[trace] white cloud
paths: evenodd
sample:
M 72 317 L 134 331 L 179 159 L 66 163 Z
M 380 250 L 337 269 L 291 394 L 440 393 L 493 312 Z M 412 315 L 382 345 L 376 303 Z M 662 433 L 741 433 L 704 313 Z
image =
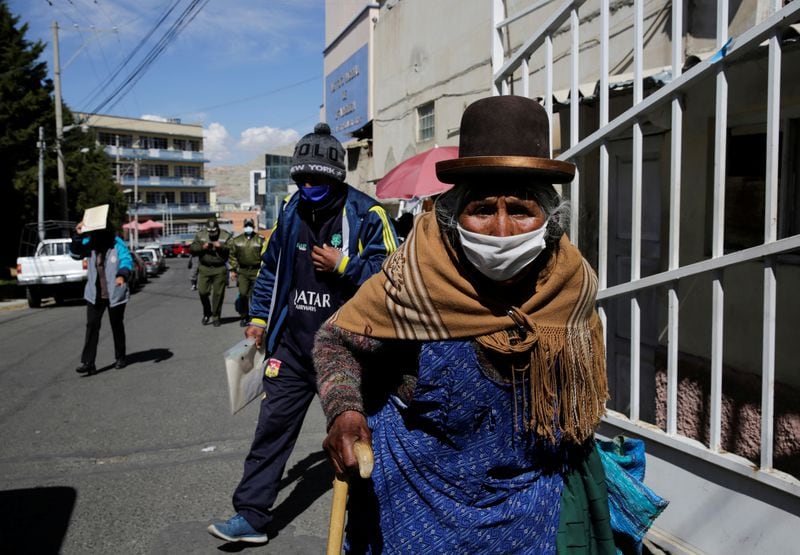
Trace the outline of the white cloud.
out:
M 293 145 L 300 137 L 297 131 L 293 129 L 281 129 L 266 126 L 262 127 L 248 128 L 241 133 L 241 138 L 236 146 L 244 151 L 261 154 L 268 152 L 271 149 L 288 145 Z
M 222 165 L 226 164 L 230 161 L 231 153 L 231 145 L 232 141 L 230 135 L 227 130 L 222 124 L 214 122 L 209 125 L 203 132 L 204 136 L 204 153 L 213 165 Z
M 145 120 L 159 122 L 169 122 L 168 118 L 156 115 L 146 114 L 142 115 L 140 119 Z

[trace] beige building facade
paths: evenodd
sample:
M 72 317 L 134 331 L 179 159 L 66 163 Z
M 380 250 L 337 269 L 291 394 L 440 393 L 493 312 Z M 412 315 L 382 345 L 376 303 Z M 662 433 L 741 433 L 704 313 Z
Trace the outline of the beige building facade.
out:
M 114 116 L 78 114 L 81 120 L 95 132 L 98 143 L 113 160 L 114 176 L 129 201 L 129 219 L 154 220 L 164 225 L 162 236 L 164 242 L 176 242 L 190 239 L 198 227 L 211 216 L 216 214 L 214 184 L 205 179 L 205 158 L 203 152 L 203 127 L 198 124 L 184 124 L 178 120 L 158 121 Z

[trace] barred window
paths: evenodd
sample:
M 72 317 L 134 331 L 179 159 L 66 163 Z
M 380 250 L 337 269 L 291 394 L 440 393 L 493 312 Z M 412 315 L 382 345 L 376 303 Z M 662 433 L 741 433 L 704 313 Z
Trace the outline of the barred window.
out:
M 140 164 L 140 176 L 144 177 L 148 176 L 153 177 L 165 177 L 169 175 L 169 169 L 167 165 L 163 164 Z
M 207 193 L 203 191 L 201 192 L 181 192 L 181 204 L 207 204 Z
M 200 166 L 191 166 L 179 165 L 175 167 L 175 177 L 181 177 L 200 178 Z
M 132 135 L 117 134 L 106 132 L 98 132 L 98 141 L 101 145 L 108 146 L 116 146 L 118 137 L 120 147 L 130 148 L 132 145 Z
M 147 149 L 167 149 L 167 139 L 163 137 L 140 136 L 139 140 L 139 144 L 140 148 Z
M 175 204 L 175 192 L 167 191 L 160 192 L 146 192 L 146 204 L 164 204 L 166 203 L 171 204 Z
M 189 151 L 200 152 L 200 144 L 199 140 L 185 139 L 174 138 L 173 141 L 173 148 L 176 150 Z
M 434 103 L 430 102 L 417 108 L 418 122 L 418 141 L 421 142 L 434 138 L 435 130 Z

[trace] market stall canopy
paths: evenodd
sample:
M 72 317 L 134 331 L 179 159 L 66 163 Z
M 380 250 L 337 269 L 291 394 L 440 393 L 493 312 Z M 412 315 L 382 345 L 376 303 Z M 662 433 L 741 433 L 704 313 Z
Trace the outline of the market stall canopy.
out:
M 135 222 L 129 222 L 121 226 L 125 229 L 138 229 L 140 231 L 155 230 L 159 230 L 164 228 L 163 224 L 159 222 L 152 220 L 147 221 L 138 223 L 138 227 Z

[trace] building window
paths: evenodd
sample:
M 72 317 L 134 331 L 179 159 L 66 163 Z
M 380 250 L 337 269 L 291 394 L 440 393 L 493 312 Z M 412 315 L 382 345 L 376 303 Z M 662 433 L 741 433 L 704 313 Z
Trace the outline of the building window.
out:
M 430 102 L 417 108 L 418 122 L 418 141 L 420 142 L 432 139 L 434 138 L 435 130 L 434 103 Z
M 201 192 L 181 192 L 181 204 L 207 204 L 207 193 L 203 191 Z
M 169 167 L 164 164 L 141 164 L 139 170 L 139 175 L 143 177 L 165 177 L 169 175 Z
M 173 139 L 173 148 L 176 150 L 200 152 L 200 144 L 199 140 L 185 139 Z
M 146 204 L 175 204 L 175 192 L 146 192 Z
M 175 167 L 175 176 L 179 177 L 200 178 L 200 167 L 196 166 L 191 166 L 179 165 Z
M 186 234 L 189 232 L 188 229 L 188 224 L 184 224 L 177 223 L 173 224 L 173 234 Z
M 167 139 L 162 137 L 140 136 L 139 140 L 139 144 L 140 148 L 147 149 L 167 149 Z
M 120 147 L 130 148 L 132 145 L 132 135 L 118 134 L 106 132 L 98 132 L 98 141 L 101 145 L 108 146 L 116 146 L 118 137 Z

